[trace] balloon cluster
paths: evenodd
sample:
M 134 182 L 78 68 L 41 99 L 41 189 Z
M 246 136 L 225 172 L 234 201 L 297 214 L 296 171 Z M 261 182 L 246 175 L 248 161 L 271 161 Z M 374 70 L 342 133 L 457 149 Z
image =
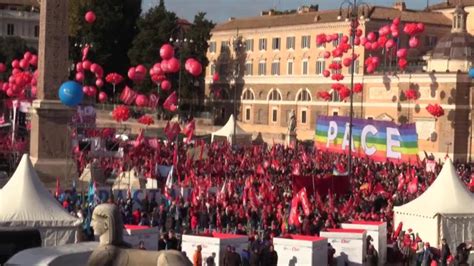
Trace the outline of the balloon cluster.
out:
M 418 98 L 418 92 L 413 88 L 411 88 L 403 92 L 405 98 L 410 101 L 413 100 L 419 99 Z
M 0 81 L 0 90 L 4 92 L 7 96 L 12 98 L 27 99 L 27 98 L 31 99 L 36 97 L 37 89 L 37 81 L 39 73 L 37 69 L 38 59 L 37 55 L 30 52 L 25 52 L 22 58 L 19 58 L 12 60 L 11 65 L 12 70 L 6 82 Z M 7 72 L 8 68 L 6 64 L 0 62 L 0 74 Z
M 440 105 L 436 103 L 437 104 L 429 104 L 426 108 L 426 109 L 430 114 L 436 118 L 438 118 L 444 115 L 444 110 Z
M 127 121 L 130 117 L 130 112 L 127 106 L 121 105 L 120 105 L 116 107 L 115 108 L 112 112 L 112 118 L 118 122 L 122 122 Z
M 149 115 L 145 115 L 141 116 L 138 120 L 139 123 L 149 126 L 149 125 L 154 124 L 154 122 L 153 118 Z

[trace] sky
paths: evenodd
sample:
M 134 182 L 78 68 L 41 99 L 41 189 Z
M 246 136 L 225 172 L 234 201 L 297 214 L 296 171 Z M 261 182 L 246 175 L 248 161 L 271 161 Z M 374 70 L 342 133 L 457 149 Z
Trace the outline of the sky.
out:
M 339 7 L 343 0 L 165 0 L 165 4 L 168 9 L 173 11 L 180 17 L 193 21 L 194 15 L 199 12 L 202 11 L 207 13 L 207 17 L 215 22 L 221 22 L 225 21 L 231 17 L 246 17 L 259 15 L 262 10 L 267 10 L 273 8 L 280 10 L 295 9 L 303 5 L 319 4 L 320 9 L 333 9 Z M 443 0 L 406 0 L 407 7 L 413 9 L 420 9 L 426 7 L 427 1 L 431 4 L 437 3 Z M 365 0 L 365 2 L 374 5 L 380 5 L 391 6 L 397 0 Z M 146 10 L 150 7 L 158 4 L 160 0 L 143 0 L 143 9 Z

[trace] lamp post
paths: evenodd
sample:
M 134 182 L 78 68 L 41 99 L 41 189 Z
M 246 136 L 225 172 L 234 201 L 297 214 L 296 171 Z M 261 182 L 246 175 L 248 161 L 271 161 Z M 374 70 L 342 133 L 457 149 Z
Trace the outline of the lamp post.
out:
M 234 54 L 232 62 L 233 62 L 233 72 L 232 79 L 234 83 L 233 110 L 233 119 L 234 119 L 232 139 L 232 145 L 235 145 L 236 141 L 236 135 L 237 113 L 237 81 L 241 74 L 240 54 L 241 54 L 243 48 L 245 47 L 242 36 L 239 35 L 238 31 L 238 29 L 236 34 L 233 38 L 232 44 L 231 44 L 234 51 Z
M 352 139 L 353 133 L 353 118 L 354 114 L 353 109 L 353 94 L 354 84 L 355 62 L 354 58 L 355 52 L 355 42 L 356 32 L 359 22 L 359 12 L 361 12 L 360 19 L 365 19 L 365 13 L 364 8 L 367 8 L 367 13 L 369 12 L 370 6 L 364 2 L 355 0 L 344 0 L 341 4 L 339 9 L 339 13 L 338 20 L 342 20 L 343 11 L 346 10 L 345 22 L 350 22 L 350 40 L 352 57 L 350 74 L 351 76 L 351 80 L 350 84 L 351 88 L 350 97 L 350 104 L 349 127 L 349 140 L 348 163 L 348 175 L 351 176 L 352 174 L 352 147 L 353 143 Z

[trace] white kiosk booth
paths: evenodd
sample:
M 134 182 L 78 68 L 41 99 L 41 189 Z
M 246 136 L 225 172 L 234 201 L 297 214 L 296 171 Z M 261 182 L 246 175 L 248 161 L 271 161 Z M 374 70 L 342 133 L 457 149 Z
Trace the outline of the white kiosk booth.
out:
M 215 252 L 215 261 L 217 265 L 223 265 L 223 257 L 227 246 L 231 246 L 235 247 L 237 253 L 241 253 L 243 249 L 247 248 L 249 241 L 248 236 L 237 235 L 231 234 L 226 234 L 213 232 L 212 234 L 206 235 L 182 235 L 182 251 L 185 252 L 187 257 L 192 261 L 193 257 L 198 245 L 201 245 L 202 249 L 202 256 L 203 262 Z
M 373 240 L 373 244 L 379 256 L 378 265 L 385 265 L 387 258 L 387 226 L 386 222 L 372 221 L 354 221 L 351 223 L 344 223 L 340 225 L 344 229 L 362 229 L 367 231 L 367 239 L 370 235 Z
M 124 241 L 130 243 L 134 248 L 138 248 L 140 241 L 143 241 L 145 246 L 146 250 L 150 250 L 157 251 L 158 249 L 158 242 L 160 233 L 158 227 L 153 227 L 133 225 L 124 225 L 125 229 L 123 231 L 123 235 Z
M 327 265 L 328 250 L 327 247 L 328 240 L 325 238 L 315 236 L 289 235 L 288 236 L 275 238 L 273 240 L 274 248 L 278 255 L 278 266 L 299 265 Z
M 337 261 L 337 265 L 340 266 L 350 265 L 351 266 L 360 266 L 365 265 L 363 261 L 365 257 L 366 253 L 366 231 L 361 229 L 329 229 L 325 232 L 321 232 L 320 236 L 328 239 L 328 243 L 332 245 L 335 250 L 335 257 Z

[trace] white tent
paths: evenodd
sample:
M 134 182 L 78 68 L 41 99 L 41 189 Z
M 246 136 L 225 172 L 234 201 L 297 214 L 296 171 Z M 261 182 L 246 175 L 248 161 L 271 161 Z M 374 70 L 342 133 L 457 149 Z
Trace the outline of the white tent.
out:
M 394 208 L 394 225 L 396 226 L 402 221 L 404 229 L 412 228 L 414 232 L 418 233 L 423 241 L 427 241 L 433 246 L 438 246 L 442 238 L 446 238 L 452 250 L 461 242 L 474 239 L 474 194 L 470 192 L 457 175 L 455 169 L 451 160 L 447 160 L 444 165 L 441 172 L 431 186 L 419 197 L 404 205 Z
M 68 213 L 50 193 L 43 185 L 33 167 L 28 155 L 24 154 L 15 172 L 9 181 L 3 188 L 0 193 L 0 226 L 5 227 L 25 227 L 29 228 L 33 227 L 39 230 L 42 238 L 43 246 L 51 246 L 62 245 L 76 242 L 77 238 L 77 234 L 81 221 Z
M 126 190 L 130 187 L 131 190 L 135 190 L 144 189 L 146 188 L 146 177 L 145 177 L 134 168 L 131 170 L 122 172 L 115 180 L 112 189 L 115 190 Z
M 250 134 L 246 132 L 237 124 L 233 115 L 231 115 L 227 123 L 221 128 L 215 132 L 214 131 L 211 135 L 211 141 L 213 141 L 218 137 L 222 137 L 226 139 L 231 143 L 232 143 L 234 134 L 236 137 L 236 142 L 241 143 L 249 143 L 251 142 L 252 134 Z M 235 133 L 234 131 L 235 128 Z

